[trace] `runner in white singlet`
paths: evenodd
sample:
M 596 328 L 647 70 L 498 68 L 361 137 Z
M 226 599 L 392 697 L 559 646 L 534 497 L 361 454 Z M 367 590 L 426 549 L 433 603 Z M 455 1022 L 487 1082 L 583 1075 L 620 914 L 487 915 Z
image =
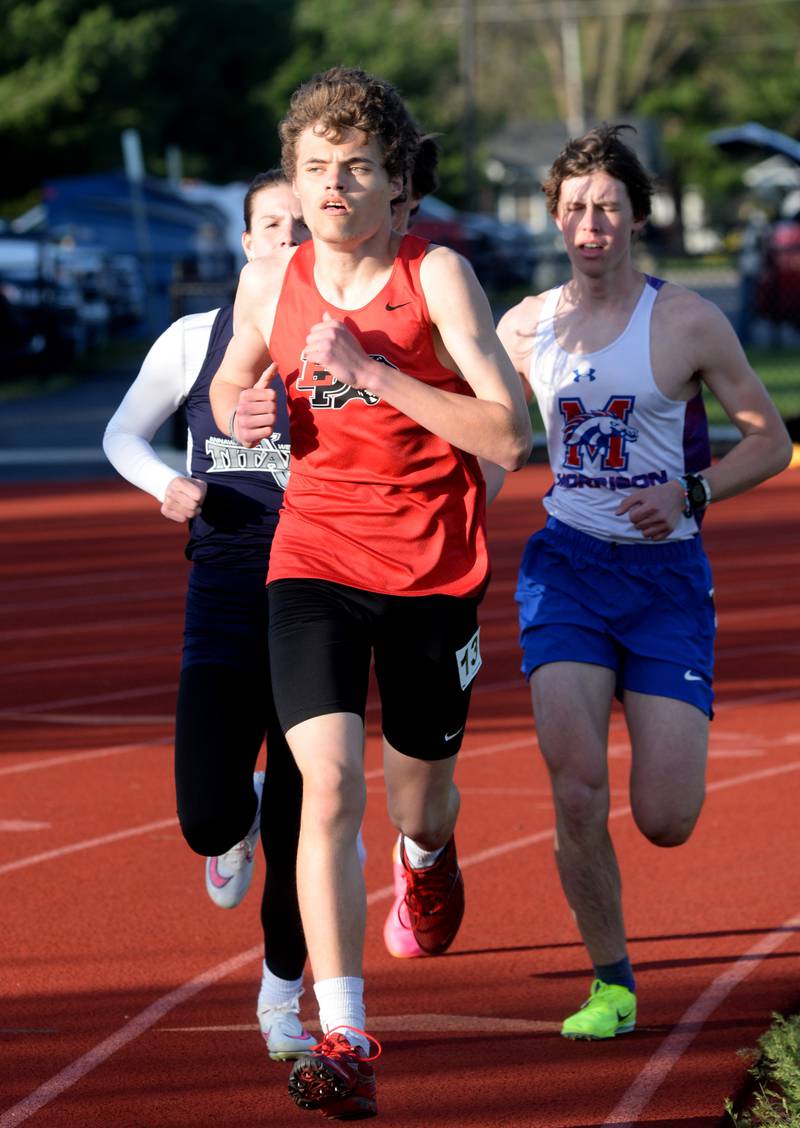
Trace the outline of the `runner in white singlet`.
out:
M 698 530 L 706 505 L 740 493 L 785 468 L 792 452 L 784 425 L 722 312 L 695 293 L 641 274 L 631 262 L 631 242 L 649 216 L 653 182 L 619 134 L 624 126 L 602 126 L 572 141 L 556 159 L 543 189 L 571 262 L 571 279 L 559 289 L 525 299 L 504 316 L 497 330 L 521 378 L 536 393 L 546 428 L 553 485 L 544 500 L 547 522 L 526 544 L 518 585 L 523 672 L 530 682 L 538 738 L 551 778 L 556 820 L 556 856 L 561 882 L 595 971 L 588 1000 L 561 1027 L 565 1038 L 605 1039 L 634 1029 L 637 1003 L 623 920 L 620 873 L 608 829 L 609 792 L 606 744 L 614 694 L 622 700 L 632 748 L 630 799 L 634 820 L 651 843 L 667 847 L 687 841 L 703 804 L 715 625 L 711 576 Z M 704 385 L 717 397 L 743 437 L 732 450 L 712 466 L 701 393 Z

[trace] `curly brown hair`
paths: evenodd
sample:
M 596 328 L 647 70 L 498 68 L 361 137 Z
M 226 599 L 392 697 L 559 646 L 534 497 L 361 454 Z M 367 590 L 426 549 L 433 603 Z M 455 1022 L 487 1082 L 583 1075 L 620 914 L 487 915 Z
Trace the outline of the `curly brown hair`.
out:
M 339 66 L 315 75 L 296 90 L 292 96 L 289 109 L 278 128 L 282 144 L 281 164 L 286 175 L 292 181 L 296 172 L 296 145 L 299 135 L 310 126 L 319 124 L 335 142 L 346 129 L 356 129 L 379 139 L 383 150 L 384 166 L 389 176 L 405 178 L 413 164 L 419 143 L 419 132 L 412 116 L 396 88 L 388 82 L 358 69 Z
M 548 209 L 553 216 L 557 214 L 561 184 L 565 179 L 601 170 L 625 184 L 636 220 L 646 219 L 650 215 L 654 181 L 642 165 L 634 151 L 620 139 L 619 134 L 624 130 L 636 131 L 633 126 L 626 124 L 611 125 L 604 123 L 576 139 L 571 139 L 552 164 L 542 189 L 547 199 Z

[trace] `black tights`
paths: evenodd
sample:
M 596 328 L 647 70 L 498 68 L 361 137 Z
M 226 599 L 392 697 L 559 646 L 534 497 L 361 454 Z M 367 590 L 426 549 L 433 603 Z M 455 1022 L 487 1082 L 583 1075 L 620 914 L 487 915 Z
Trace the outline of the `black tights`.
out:
M 269 970 L 280 979 L 293 980 L 301 977 L 307 954 L 298 905 L 295 871 L 302 799 L 302 778 L 276 720 L 269 683 L 265 687 L 263 670 L 252 672 L 220 665 L 195 664 L 181 670 L 176 716 L 175 773 L 178 815 L 184 838 L 194 851 L 204 856 L 221 855 L 244 838 L 251 827 L 257 806 L 252 777 L 263 737 L 267 743 L 267 764 L 261 815 L 261 838 L 266 864 L 266 877 L 261 906 L 265 959 Z

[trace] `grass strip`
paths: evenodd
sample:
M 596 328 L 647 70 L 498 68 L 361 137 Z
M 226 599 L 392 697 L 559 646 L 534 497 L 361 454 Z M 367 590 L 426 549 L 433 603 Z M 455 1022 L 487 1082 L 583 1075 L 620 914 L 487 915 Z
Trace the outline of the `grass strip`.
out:
M 771 1026 L 758 1040 L 758 1050 L 740 1050 L 741 1056 L 755 1060 L 748 1070 L 749 1082 L 736 1102 L 729 1099 L 725 1102 L 726 1111 L 736 1128 L 800 1128 L 800 1013 L 786 1018 L 776 1013 Z

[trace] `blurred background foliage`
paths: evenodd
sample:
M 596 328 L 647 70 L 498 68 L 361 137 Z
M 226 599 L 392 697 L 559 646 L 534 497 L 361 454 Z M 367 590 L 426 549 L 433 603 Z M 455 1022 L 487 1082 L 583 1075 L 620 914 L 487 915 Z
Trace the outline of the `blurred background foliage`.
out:
M 570 24 L 579 56 L 580 102 L 584 122 L 649 117 L 661 124 L 666 163 L 687 183 L 700 183 L 711 198 L 728 192 L 741 170 L 706 142 L 708 130 L 753 119 L 795 137 L 800 133 L 800 8 L 799 0 L 541 0 L 142 0 L 0 0 L 0 141 L 5 159 L 0 204 L 6 216 L 20 210 L 44 179 L 121 167 L 120 132 L 128 126 L 140 130 L 148 171 L 163 176 L 167 146 L 180 146 L 185 174 L 217 182 L 249 178 L 254 171 L 278 162 L 276 127 L 293 89 L 311 74 L 334 64 L 359 65 L 398 84 L 423 127 L 442 135 L 442 195 L 457 205 L 465 201 L 465 153 L 472 147 L 478 176 L 482 176 L 481 147 L 508 120 L 570 121 L 570 73 L 564 29 Z

